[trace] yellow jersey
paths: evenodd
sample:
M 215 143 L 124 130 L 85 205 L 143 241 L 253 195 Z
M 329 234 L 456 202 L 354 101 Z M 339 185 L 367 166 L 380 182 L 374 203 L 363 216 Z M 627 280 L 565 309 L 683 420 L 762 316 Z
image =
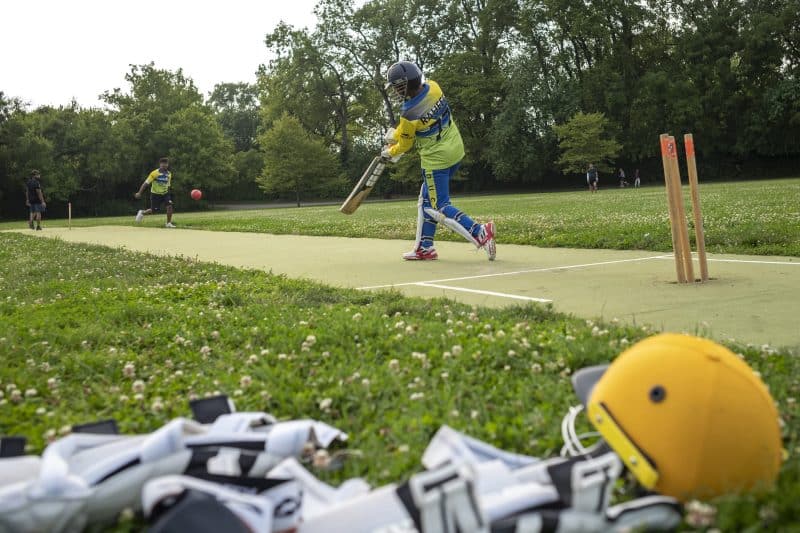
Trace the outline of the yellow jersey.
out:
M 151 184 L 151 193 L 156 194 L 163 195 L 169 192 L 171 184 L 171 171 L 163 171 L 159 168 L 152 171 L 146 179 L 147 183 Z
M 459 131 L 452 118 L 449 105 L 439 85 L 434 81 L 428 80 L 422 87 L 419 93 L 411 99 L 404 102 L 401 109 L 401 117 L 394 134 L 396 143 L 389 147 L 390 155 L 395 156 L 406 152 L 416 143 L 421 159 L 421 165 L 424 169 L 435 170 L 448 168 L 459 162 L 465 155 L 463 142 Z

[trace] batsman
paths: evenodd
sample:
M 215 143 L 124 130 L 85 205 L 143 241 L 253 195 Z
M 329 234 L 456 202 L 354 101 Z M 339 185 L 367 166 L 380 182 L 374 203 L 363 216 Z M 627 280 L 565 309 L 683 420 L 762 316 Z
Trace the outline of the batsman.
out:
M 388 68 L 386 88 L 390 95 L 401 102 L 401 117 L 396 127 L 389 130 L 386 135 L 387 144 L 381 154 L 384 159 L 395 161 L 416 143 L 421 160 L 422 184 L 418 201 L 416 240 L 412 251 L 403 254 L 404 260 L 434 260 L 439 258 L 434 246 L 434 235 L 440 222 L 486 252 L 490 262 L 496 258 L 495 227 L 491 220 L 481 225 L 450 203 L 449 182 L 456 172 L 465 154 L 461 135 L 453 119 L 447 100 L 438 84 L 430 79 L 423 82 L 423 72 L 414 62 L 400 61 Z

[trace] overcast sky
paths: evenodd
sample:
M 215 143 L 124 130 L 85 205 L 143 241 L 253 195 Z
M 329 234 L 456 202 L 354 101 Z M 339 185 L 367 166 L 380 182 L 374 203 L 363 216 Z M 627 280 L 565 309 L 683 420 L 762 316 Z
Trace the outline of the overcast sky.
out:
M 316 19 L 312 12 L 317 0 L 226 0 L 210 3 L 186 0 L 138 0 L 124 2 L 109 0 L 11 0 L 2 4 L 3 26 L 0 30 L 0 90 L 8 96 L 16 96 L 33 105 L 67 105 L 73 97 L 84 107 L 102 106 L 97 95 L 118 87 L 127 91 L 129 87 L 124 79 L 130 64 L 144 64 L 153 61 L 157 68 L 173 70 L 182 68 L 185 76 L 192 78 L 202 94 L 206 96 L 217 82 L 254 82 L 257 66 L 269 60 L 263 38 L 281 19 L 297 27 L 314 27 Z

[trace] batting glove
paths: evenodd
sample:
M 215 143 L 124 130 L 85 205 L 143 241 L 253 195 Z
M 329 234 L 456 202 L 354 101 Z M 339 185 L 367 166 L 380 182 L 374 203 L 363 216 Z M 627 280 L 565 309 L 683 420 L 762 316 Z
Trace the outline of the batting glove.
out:
M 396 163 L 401 158 L 402 154 L 399 154 L 395 156 L 392 156 L 389 149 L 389 146 L 385 146 L 382 150 L 381 152 L 381 156 L 384 160 L 389 161 L 393 163 Z

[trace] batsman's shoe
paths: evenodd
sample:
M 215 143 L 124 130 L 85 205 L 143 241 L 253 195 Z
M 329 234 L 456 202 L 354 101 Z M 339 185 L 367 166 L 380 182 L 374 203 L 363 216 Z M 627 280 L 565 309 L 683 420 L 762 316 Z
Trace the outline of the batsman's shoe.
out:
M 167 222 L 165 225 L 166 228 L 176 228 L 177 226 L 170 222 Z
M 494 260 L 496 256 L 496 244 L 495 239 L 496 231 L 494 222 L 490 221 L 483 225 L 479 234 L 476 239 L 479 246 L 485 250 L 490 261 Z
M 137 214 L 135 218 L 135 222 L 139 223 L 142 222 L 143 218 L 144 218 L 144 214 L 143 210 L 138 210 Z
M 438 259 L 438 254 L 435 249 L 436 248 L 430 247 L 427 248 L 423 247 L 418 247 L 417 249 L 403 254 L 403 259 L 411 261 L 424 260 L 434 260 Z

